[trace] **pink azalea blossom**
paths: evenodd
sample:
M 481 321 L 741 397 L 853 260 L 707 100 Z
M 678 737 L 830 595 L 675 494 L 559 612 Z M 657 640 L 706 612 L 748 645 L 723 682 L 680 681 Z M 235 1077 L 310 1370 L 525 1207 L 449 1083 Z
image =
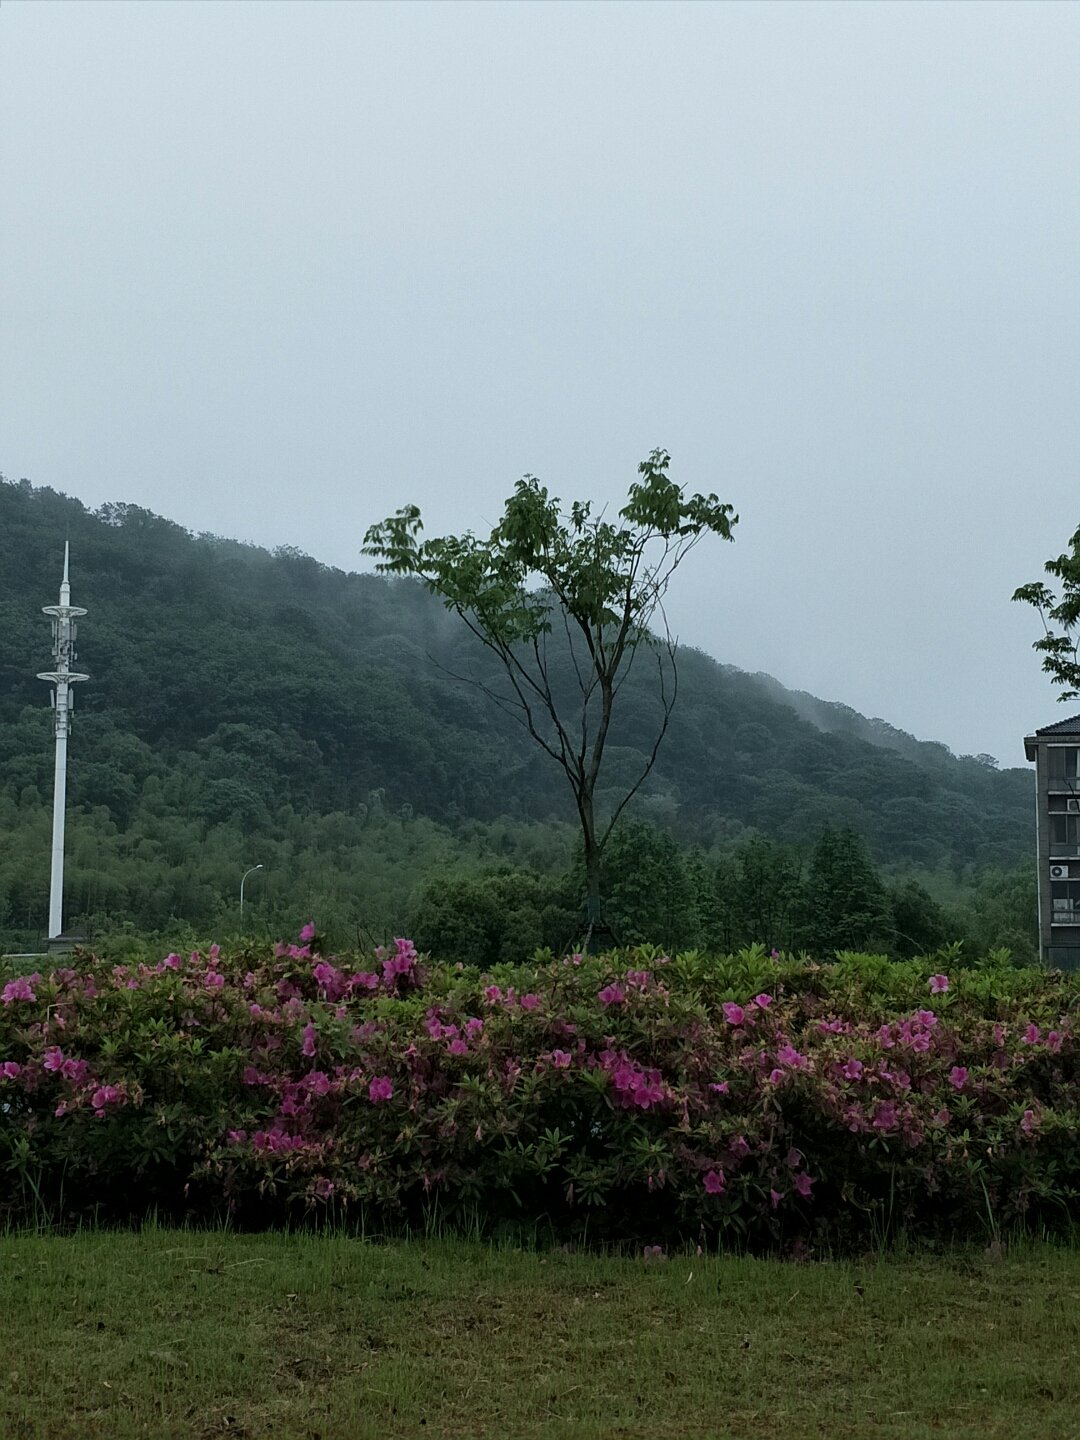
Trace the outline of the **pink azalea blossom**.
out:
M 1031 1021 L 1027 1026 L 1021 1038 L 1023 1043 L 1030 1045 L 1038 1044 L 1041 1039 L 1041 1032 L 1039 1027 Z
M 929 984 L 929 989 L 931 994 L 939 994 L 947 992 L 950 987 L 950 982 L 948 976 L 943 974 L 935 974 L 930 977 Z
M 1023 1116 L 1020 1122 L 1020 1129 L 1026 1134 L 1030 1135 L 1038 1126 L 1040 1122 L 1034 1110 L 1029 1108 L 1024 1111 Z
M 551 1057 L 553 1066 L 558 1069 L 566 1069 L 570 1067 L 572 1061 L 572 1057 L 570 1053 L 560 1049 L 552 1050 Z
M 533 993 L 529 993 L 522 996 L 520 1000 L 520 1005 L 523 1010 L 528 1011 L 533 1011 L 540 1008 L 542 1002 L 539 995 Z
M 310 1022 L 303 1027 L 303 1036 L 302 1053 L 305 1057 L 310 1058 L 315 1056 L 317 1048 L 317 1031 L 315 1025 Z
M 486 1003 L 493 1005 L 502 1000 L 502 989 L 497 985 L 493 984 L 486 987 L 483 991 L 483 997 Z
M 783 1194 L 775 1189 L 770 1189 L 770 1203 L 773 1210 L 777 1209 L 783 1198 Z
M 766 993 L 762 993 L 755 996 L 752 1003 L 760 1009 L 767 1009 L 773 1002 L 773 997 Z
M 36 995 L 32 987 L 32 982 L 41 976 L 19 976 L 6 984 L 0 994 L 0 1000 L 5 1006 L 19 1000 L 36 1001 Z
M 1046 1041 L 1046 1047 L 1052 1053 L 1057 1053 L 1061 1051 L 1063 1037 L 1057 1030 L 1052 1030 L 1047 1034 Z
M 807 1068 L 809 1062 L 806 1056 L 802 1054 L 788 1043 L 778 1049 L 776 1057 L 778 1062 L 782 1065 L 797 1069 Z
M 857 1080 L 862 1076 L 864 1068 L 863 1062 L 852 1056 L 841 1069 L 841 1073 L 849 1080 Z
M 921 1025 L 929 1029 L 934 1028 L 938 1022 L 938 1016 L 931 1010 L 925 1009 L 921 1009 L 916 1012 L 916 1018 Z
M 708 1088 L 715 1093 L 727 1095 L 730 1091 L 729 1083 L 725 1081 L 719 1082 L 710 1082 Z
M 968 1067 L 962 1066 L 954 1066 L 950 1071 L 948 1077 L 948 1081 L 957 1091 L 962 1091 L 968 1083 L 969 1075 Z
M 704 1187 L 707 1193 L 714 1195 L 722 1194 L 725 1190 L 726 1184 L 723 1172 L 711 1168 L 704 1176 Z
M 893 1130 L 898 1126 L 899 1118 L 896 1103 L 890 1100 L 882 1102 L 876 1107 L 872 1124 L 874 1128 L 884 1132 Z
M 247 1138 L 247 1132 L 243 1129 L 231 1129 L 227 1131 L 226 1139 L 228 1143 L 233 1145 L 244 1143 Z
M 181 956 L 175 952 L 171 952 L 164 959 L 162 963 L 166 969 L 177 970 L 181 967 L 182 961 Z
M 448 1048 L 450 1054 L 457 1056 L 463 1055 L 468 1053 L 468 1046 L 465 1040 L 457 1036 L 450 1041 Z
M 15 1079 L 21 1074 L 22 1068 L 17 1062 L 11 1061 L 5 1061 L 0 1067 L 0 1076 L 6 1079 Z
M 815 1179 L 804 1171 L 797 1173 L 794 1177 L 794 1185 L 799 1194 L 805 1198 L 810 1196 L 811 1192 L 811 1187 L 816 1183 Z
M 108 1084 L 99 1087 L 92 1093 L 90 1102 L 92 1107 L 99 1115 L 103 1114 L 106 1106 L 116 1104 L 123 1100 L 123 1093 L 118 1087 Z
M 388 1101 L 393 1097 L 394 1089 L 392 1079 L 388 1076 L 377 1076 L 371 1080 L 368 1090 L 369 1098 L 373 1104 Z
M 62 1070 L 65 1058 L 60 1046 L 51 1046 L 44 1051 L 42 1060 L 43 1068 L 47 1071 L 54 1072 Z
M 207 972 L 204 982 L 206 988 L 212 990 L 220 990 L 225 984 L 225 976 L 219 972 L 211 970 Z
M 299 939 L 303 942 L 308 942 L 312 940 L 316 933 L 316 928 L 313 921 L 310 921 L 303 926 L 299 932 Z
M 626 997 L 622 986 L 616 983 L 612 983 L 599 992 L 598 999 L 604 1007 L 623 1003 Z
M 744 1023 L 745 1017 L 745 1013 L 743 1007 L 734 1002 L 725 1002 L 722 1006 L 722 1011 L 725 1019 L 728 1024 L 734 1026 L 740 1026 Z

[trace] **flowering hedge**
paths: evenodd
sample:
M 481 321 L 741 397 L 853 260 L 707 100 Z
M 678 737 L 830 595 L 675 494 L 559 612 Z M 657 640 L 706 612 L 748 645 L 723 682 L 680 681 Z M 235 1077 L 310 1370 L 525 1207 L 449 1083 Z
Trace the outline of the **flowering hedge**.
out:
M 551 1235 L 626 1242 L 861 1245 L 903 1230 L 910 1236 L 971 1238 L 1017 1224 L 1062 1227 L 1080 1190 L 1078 981 L 1056 973 L 848 956 L 826 967 L 752 950 L 735 957 L 665 956 L 650 950 L 537 962 L 491 974 L 425 961 L 405 939 L 360 968 L 326 956 L 309 925 L 296 943 L 268 953 L 206 951 L 121 967 L 81 954 L 67 968 L 10 980 L 0 991 L 0 1164 L 9 1180 L 0 1195 L 9 1217 L 127 1216 L 150 1209 L 261 1224 L 313 1211 L 389 1229 L 428 1222 L 526 1225 Z

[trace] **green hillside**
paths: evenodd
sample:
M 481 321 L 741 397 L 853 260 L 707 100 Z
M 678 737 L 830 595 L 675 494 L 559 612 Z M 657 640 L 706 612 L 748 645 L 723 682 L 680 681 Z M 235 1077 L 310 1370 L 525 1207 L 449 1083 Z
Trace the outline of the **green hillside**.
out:
M 52 745 L 46 686 L 34 678 L 48 658 L 48 629 L 39 607 L 55 599 L 64 539 L 71 539 L 73 595 L 90 612 L 80 635 L 81 662 L 93 681 L 79 688 L 71 750 L 70 909 L 113 923 L 159 926 L 176 919 L 204 925 L 231 913 L 238 876 L 249 863 L 266 866 L 250 892 L 261 918 L 330 902 L 344 922 L 384 927 L 405 924 L 423 878 L 474 856 L 551 870 L 568 863 L 574 818 L 562 775 L 513 722 L 458 676 L 495 679 L 487 654 L 420 584 L 334 570 L 288 548 L 273 552 L 186 530 L 134 506 L 106 505 L 96 512 L 48 489 L 4 481 L 0 487 L 0 935 L 33 932 L 46 912 Z M 791 694 L 769 677 L 747 675 L 695 651 L 682 651 L 678 707 L 658 762 L 636 803 L 636 815 L 710 852 L 754 831 L 785 845 L 809 846 L 826 826 L 849 826 L 864 837 L 878 865 L 966 875 L 1027 860 L 1032 842 L 1032 777 L 917 740 L 842 707 Z M 630 674 L 608 761 L 611 785 L 634 773 L 651 736 L 656 707 L 647 666 Z

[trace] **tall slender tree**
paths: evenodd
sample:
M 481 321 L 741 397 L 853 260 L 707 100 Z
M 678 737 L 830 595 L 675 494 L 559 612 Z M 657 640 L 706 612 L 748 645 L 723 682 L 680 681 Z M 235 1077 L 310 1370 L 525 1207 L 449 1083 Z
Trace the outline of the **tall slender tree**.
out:
M 687 494 L 668 476 L 669 454 L 657 449 L 638 467 L 639 476 L 614 522 L 582 500 L 567 508 L 532 476 L 524 476 L 506 502 L 503 516 L 486 540 L 469 533 L 420 541 L 420 509 L 411 504 L 366 531 L 364 553 L 377 557 L 379 570 L 421 578 L 500 662 L 505 683 L 498 687 L 470 676 L 492 701 L 522 724 L 536 744 L 563 770 L 572 792 L 582 830 L 588 935 L 594 944 L 601 928 L 601 856 L 616 820 L 654 766 L 677 696 L 676 646 L 662 606 L 670 580 L 691 549 L 709 533 L 730 541 L 738 516 L 714 494 Z M 596 796 L 618 694 L 638 654 L 647 650 L 656 656 L 659 709 L 655 733 L 638 773 L 604 816 L 597 813 Z M 558 672 L 556 647 L 547 640 L 557 630 L 569 652 L 571 676 L 568 686 Z

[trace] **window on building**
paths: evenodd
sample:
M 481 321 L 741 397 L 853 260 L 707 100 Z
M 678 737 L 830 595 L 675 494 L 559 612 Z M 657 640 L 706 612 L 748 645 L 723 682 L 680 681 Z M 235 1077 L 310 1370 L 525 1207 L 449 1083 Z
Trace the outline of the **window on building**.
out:
M 1048 776 L 1051 783 L 1057 782 L 1075 786 L 1080 785 L 1080 746 L 1050 746 L 1047 753 L 1048 763 Z
M 1051 920 L 1053 924 L 1080 924 L 1080 879 L 1065 881 L 1051 881 Z
M 1049 816 L 1050 837 L 1050 857 L 1080 856 L 1080 815 L 1069 813 L 1054 813 Z

